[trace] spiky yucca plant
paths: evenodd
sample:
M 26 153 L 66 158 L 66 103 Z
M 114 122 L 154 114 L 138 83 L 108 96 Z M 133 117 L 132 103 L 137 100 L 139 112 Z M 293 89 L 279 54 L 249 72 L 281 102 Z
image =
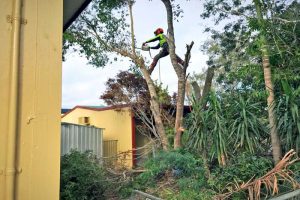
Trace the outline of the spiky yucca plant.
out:
M 282 81 L 282 86 L 284 94 L 278 99 L 276 106 L 276 113 L 278 118 L 277 121 L 277 125 L 281 139 L 282 146 L 284 152 L 290 149 L 295 149 L 299 156 L 300 150 L 300 86 L 295 90 L 289 85 L 287 81 Z

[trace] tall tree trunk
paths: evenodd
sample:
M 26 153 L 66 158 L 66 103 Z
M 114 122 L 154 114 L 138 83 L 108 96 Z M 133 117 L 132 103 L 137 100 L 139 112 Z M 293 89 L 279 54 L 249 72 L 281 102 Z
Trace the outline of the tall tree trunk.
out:
M 264 73 L 264 77 L 266 89 L 268 93 L 267 103 L 268 105 L 268 114 L 270 129 L 271 142 L 272 146 L 273 159 L 275 163 L 279 162 L 282 155 L 280 142 L 276 124 L 276 116 L 274 110 L 274 99 L 275 101 L 274 94 L 273 85 L 271 75 L 271 66 L 269 61 L 268 44 L 266 38 L 265 39 L 266 28 L 264 24 L 264 21 L 261 8 L 262 4 L 261 4 L 260 0 L 253 0 L 254 4 L 255 4 L 258 21 L 262 29 L 261 30 L 260 36 L 261 44 L 262 58 L 262 62 Z
M 165 132 L 165 128 L 162 120 L 160 107 L 158 101 L 158 97 L 153 81 L 150 76 L 144 64 L 143 65 L 144 62 L 140 63 L 139 64 L 140 68 L 142 72 L 147 83 L 147 84 L 150 94 L 151 99 L 150 100 L 150 108 L 155 120 L 155 125 L 157 129 L 158 135 L 159 133 L 161 143 L 164 150 L 168 150 L 168 140 Z
M 193 81 L 191 84 L 192 87 L 194 92 L 195 99 L 198 101 L 203 101 L 207 96 L 211 90 L 212 82 L 214 75 L 214 67 L 208 67 L 207 71 L 206 72 L 205 82 L 201 95 L 201 91 L 200 87 L 196 81 Z M 206 104 L 204 101 L 203 103 L 204 107 Z
M 200 101 L 202 101 L 202 109 L 205 109 L 206 107 L 207 101 L 207 97 L 210 91 L 211 91 L 212 81 L 214 76 L 214 72 L 215 68 L 213 67 L 208 67 L 206 74 L 205 83 L 203 89 L 202 94 L 199 100 Z M 210 171 L 208 163 L 208 158 L 207 158 L 209 146 L 209 144 L 207 149 L 207 147 L 203 150 L 202 155 L 204 163 L 204 168 L 209 179 L 210 176 Z
M 135 56 L 136 55 L 135 42 L 134 28 L 134 24 L 133 17 L 132 8 L 134 1 L 130 0 L 128 0 L 129 11 L 130 17 L 131 33 L 131 37 L 132 43 L 131 41 L 132 48 L 132 52 Z
M 130 0 L 128 0 L 129 11 L 130 17 L 131 30 L 132 54 L 126 56 L 132 58 L 133 61 L 136 65 L 140 67 L 142 73 L 146 81 L 149 91 L 151 99 L 150 100 L 150 108 L 154 118 L 155 122 L 155 126 L 159 135 L 162 146 L 164 150 L 168 150 L 168 142 L 163 123 L 160 109 L 158 101 L 158 96 L 153 82 L 142 58 L 138 57 L 135 51 L 134 28 L 133 20 L 132 7 L 134 1 Z
M 204 101 L 211 90 L 212 81 L 214 76 L 214 67 L 208 67 L 205 80 L 204 88 L 203 88 L 201 100 Z M 206 102 L 203 102 L 203 106 L 206 106 Z
M 169 50 L 172 64 L 178 78 L 178 89 L 177 94 L 178 94 L 177 98 L 175 126 L 174 146 L 174 150 L 181 147 L 181 141 L 182 129 L 179 127 L 182 127 L 183 117 L 184 101 L 185 95 L 186 75 L 186 71 L 189 63 L 190 57 L 190 52 L 194 42 L 193 42 L 189 45 L 187 45 L 187 51 L 185 55 L 184 65 L 182 67 L 178 62 L 177 57 L 175 53 L 175 41 L 174 34 L 173 19 L 173 15 L 172 6 L 170 0 L 162 0 L 166 8 L 167 13 L 168 33 L 168 38 L 167 38 L 169 46 Z
M 176 111 L 175 128 L 174 145 L 174 149 L 182 147 L 181 146 L 181 140 L 182 130 L 180 127 L 182 126 L 184 109 L 185 90 L 186 82 L 186 77 L 184 76 L 178 78 L 178 94 L 176 104 Z
M 201 89 L 197 82 L 196 81 L 192 81 L 194 82 L 191 82 L 191 88 L 192 86 L 194 96 L 197 101 L 198 101 L 200 100 L 202 95 L 201 94 Z M 188 93 L 187 95 L 189 95 Z M 192 96 L 191 94 L 190 96 Z

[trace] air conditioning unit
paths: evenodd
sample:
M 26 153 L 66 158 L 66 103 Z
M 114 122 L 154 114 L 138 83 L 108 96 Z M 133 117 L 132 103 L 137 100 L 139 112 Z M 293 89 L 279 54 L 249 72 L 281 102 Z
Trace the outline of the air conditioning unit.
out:
M 86 125 L 86 126 L 90 125 L 90 117 L 79 117 L 78 122 L 80 125 Z

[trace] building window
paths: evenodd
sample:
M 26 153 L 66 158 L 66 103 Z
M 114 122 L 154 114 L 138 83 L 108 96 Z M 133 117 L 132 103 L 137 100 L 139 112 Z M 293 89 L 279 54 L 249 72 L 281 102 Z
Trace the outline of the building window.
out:
M 90 117 L 79 117 L 78 122 L 79 124 L 88 126 L 89 124 L 90 126 Z

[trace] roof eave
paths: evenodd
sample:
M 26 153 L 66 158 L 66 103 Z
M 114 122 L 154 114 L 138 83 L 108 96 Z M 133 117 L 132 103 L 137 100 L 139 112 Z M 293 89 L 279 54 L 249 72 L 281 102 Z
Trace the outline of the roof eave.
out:
M 65 33 L 65 31 L 75 20 L 80 14 L 89 4 L 92 0 L 64 0 L 64 9 L 63 14 L 64 12 L 63 21 L 63 30 Z M 71 8 L 75 8 L 75 10 L 71 10 L 70 12 L 66 12 Z M 77 2 L 77 6 L 73 6 L 76 5 Z

